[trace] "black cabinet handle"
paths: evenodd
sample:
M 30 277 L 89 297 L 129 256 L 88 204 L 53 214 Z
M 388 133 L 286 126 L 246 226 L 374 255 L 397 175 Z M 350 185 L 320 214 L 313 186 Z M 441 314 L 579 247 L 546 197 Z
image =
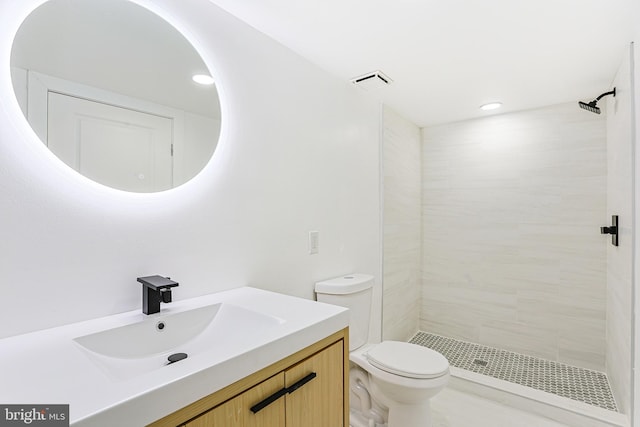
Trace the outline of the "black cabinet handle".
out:
M 258 412 L 288 393 L 292 393 L 316 377 L 317 375 L 314 371 L 303 378 L 287 388 L 283 388 L 278 391 L 250 408 L 250 409 L 254 414 Z
M 288 388 L 283 388 L 278 391 L 250 408 L 250 409 L 254 414 L 258 412 L 277 400 L 281 397 L 287 394 Z
M 291 393 L 295 391 L 316 377 L 317 375 L 314 371 L 306 376 L 289 387 L 288 387 L 286 392 Z

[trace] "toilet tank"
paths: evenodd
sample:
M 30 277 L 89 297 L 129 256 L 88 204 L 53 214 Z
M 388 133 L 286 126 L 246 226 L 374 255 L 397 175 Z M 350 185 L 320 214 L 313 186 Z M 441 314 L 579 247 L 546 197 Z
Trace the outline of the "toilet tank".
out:
M 369 325 L 371 310 L 371 299 L 374 280 L 373 276 L 365 274 L 352 274 L 344 276 L 315 283 L 315 290 L 318 301 L 348 308 L 350 317 L 349 326 L 349 350 L 352 351 L 362 346 L 367 342 L 369 333 Z

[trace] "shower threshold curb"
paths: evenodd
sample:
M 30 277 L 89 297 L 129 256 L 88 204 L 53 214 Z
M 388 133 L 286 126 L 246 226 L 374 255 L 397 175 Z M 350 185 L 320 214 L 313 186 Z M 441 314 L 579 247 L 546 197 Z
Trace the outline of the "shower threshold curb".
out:
M 448 387 L 464 392 L 469 393 L 525 411 L 539 415 L 573 427 L 630 427 L 629 421 L 625 415 L 620 413 L 601 408 L 571 399 L 492 377 L 451 366 L 450 365 L 451 379 Z

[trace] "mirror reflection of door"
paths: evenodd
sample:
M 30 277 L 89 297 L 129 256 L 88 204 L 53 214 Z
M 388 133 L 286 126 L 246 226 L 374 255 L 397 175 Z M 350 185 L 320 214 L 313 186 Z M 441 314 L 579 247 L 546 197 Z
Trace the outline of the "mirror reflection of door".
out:
M 212 76 L 202 58 L 185 37 L 164 19 L 146 8 L 127 0 L 47 0 L 33 10 L 21 25 L 13 42 L 11 53 L 11 76 L 17 100 L 34 133 L 67 164 L 78 172 L 99 183 L 122 190 L 143 193 L 161 191 L 181 186 L 199 174 L 209 162 L 217 146 L 221 128 L 221 114 L 216 81 L 209 85 L 199 84 L 191 78 L 197 74 Z M 49 97 L 51 93 L 68 95 L 77 98 L 61 110 L 49 113 Z M 93 100 L 90 112 L 84 112 L 85 104 L 82 100 Z M 170 128 L 170 136 L 159 136 L 159 129 Z M 112 110 L 107 106 L 117 106 L 131 111 Z M 165 172 L 163 164 L 171 164 L 172 172 Z M 105 167 L 110 164 L 116 168 L 111 172 Z M 135 134 L 143 139 L 134 143 Z M 67 121 L 57 124 L 58 117 Z M 54 134 L 49 138 L 49 126 Z M 123 155 L 116 161 L 117 152 Z M 91 142 L 84 141 L 91 134 Z
M 92 180 L 102 183 L 111 187 L 137 192 L 150 192 L 167 190 L 173 187 L 172 142 L 172 120 L 167 118 L 53 92 L 49 92 L 47 124 L 48 132 L 48 147 L 64 162 Z

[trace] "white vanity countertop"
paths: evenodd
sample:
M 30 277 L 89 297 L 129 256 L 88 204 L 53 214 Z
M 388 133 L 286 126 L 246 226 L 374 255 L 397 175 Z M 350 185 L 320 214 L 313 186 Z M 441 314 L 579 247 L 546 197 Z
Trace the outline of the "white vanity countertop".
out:
M 162 305 L 161 313 L 147 316 L 139 310 L 12 337 L 0 340 L 0 404 L 70 404 L 70 424 L 78 427 L 93 426 L 142 427 L 300 350 L 348 326 L 348 311 L 344 308 L 248 287 L 245 287 Z M 138 322 L 154 317 L 160 320 L 164 316 L 217 303 L 226 303 L 278 318 L 277 324 L 262 333 L 231 348 L 222 348 L 207 352 L 206 357 L 190 357 L 177 363 L 127 378 L 114 378 L 99 367 L 73 339 L 81 336 Z

